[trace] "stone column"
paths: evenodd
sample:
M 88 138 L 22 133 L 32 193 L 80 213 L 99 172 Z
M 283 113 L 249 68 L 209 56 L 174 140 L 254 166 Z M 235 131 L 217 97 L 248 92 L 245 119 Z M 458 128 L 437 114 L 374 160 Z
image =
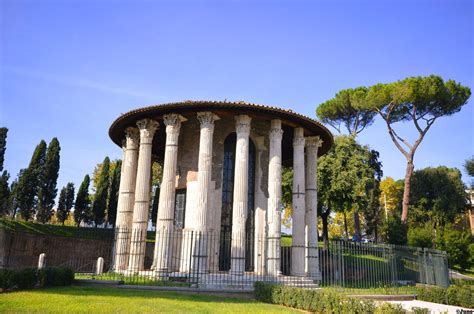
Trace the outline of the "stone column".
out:
M 305 261 L 305 271 L 307 277 L 316 278 L 320 278 L 318 249 L 317 210 L 317 158 L 318 148 L 322 146 L 322 141 L 319 136 L 315 136 L 311 137 L 307 137 L 305 141 L 306 147 L 306 180 L 305 199 L 306 203 L 305 220 L 305 242 L 306 246 Z
M 123 147 L 123 155 L 117 209 L 116 228 L 115 256 L 114 261 L 114 270 L 119 271 L 126 270 L 129 257 L 130 242 L 132 225 L 133 211 L 135 196 L 135 189 L 137 170 L 139 136 L 139 132 L 137 128 L 130 127 L 125 130 L 125 143 Z
M 243 275 L 245 268 L 245 239 L 246 241 L 245 230 L 248 207 L 248 170 L 249 162 L 248 158 L 249 152 L 249 139 L 251 118 L 246 115 L 239 115 L 235 117 L 237 138 L 236 144 L 235 165 L 234 185 L 233 200 L 232 225 L 231 254 L 231 273 L 237 275 Z
M 178 152 L 178 142 L 181 124 L 186 119 L 180 115 L 176 114 L 168 114 L 163 116 L 164 123 L 166 126 L 166 141 L 163 168 L 163 178 L 161 183 L 158 207 L 155 245 L 152 269 L 161 272 L 167 272 L 169 267 L 172 247 L 172 241 L 174 226 L 174 213 L 175 203 L 176 181 L 176 176 Z
M 293 176 L 292 199 L 292 205 L 293 209 L 292 214 L 292 243 L 291 266 L 291 275 L 296 276 L 305 276 L 305 260 L 304 256 L 305 252 L 305 166 L 304 147 L 305 145 L 304 132 L 303 128 L 294 128 L 293 149 Z
M 209 244 L 209 228 L 208 221 L 212 213 L 208 202 L 212 171 L 212 154 L 213 144 L 214 122 L 220 118 L 212 112 L 200 112 L 196 115 L 200 123 L 200 136 L 198 162 L 197 187 L 196 200 L 196 216 L 195 229 L 196 233 L 194 239 L 194 248 L 192 268 L 200 273 L 208 272 L 209 266 L 208 254 Z
M 268 194 L 269 194 L 268 202 L 267 219 L 268 234 L 267 241 L 267 274 L 274 276 L 282 274 L 280 268 L 281 224 L 281 209 L 282 187 L 282 141 L 283 131 L 281 128 L 281 120 L 276 119 L 271 121 L 271 126 L 269 134 L 270 141 L 269 154 Z
M 254 242 L 254 271 L 258 274 L 264 274 L 265 269 L 266 253 L 265 246 L 266 248 L 266 214 L 268 202 L 268 197 L 266 188 L 268 181 L 267 174 L 268 176 L 267 167 L 268 167 L 267 154 L 265 144 L 265 136 L 259 136 L 254 139 L 256 146 L 255 173 L 255 215 L 254 213 L 255 220 L 254 227 L 255 225 Z
M 149 212 L 150 194 L 151 166 L 152 144 L 153 137 L 159 125 L 156 121 L 149 119 L 138 120 L 137 125 L 140 131 L 140 141 L 138 163 L 137 175 L 135 193 L 135 200 L 133 214 L 133 221 L 131 239 L 130 256 L 128 266 L 128 271 L 134 273 L 143 270 L 146 245 L 146 236 Z

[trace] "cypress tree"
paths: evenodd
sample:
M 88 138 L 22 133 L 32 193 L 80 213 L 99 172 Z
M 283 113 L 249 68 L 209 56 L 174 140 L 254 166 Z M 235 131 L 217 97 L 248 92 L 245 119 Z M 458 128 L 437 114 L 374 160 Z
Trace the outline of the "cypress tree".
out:
M 57 194 L 57 179 L 59 174 L 60 162 L 60 147 L 58 139 L 53 137 L 47 149 L 47 152 L 44 164 L 41 170 L 41 175 L 39 179 L 38 199 L 37 208 L 37 219 L 44 224 L 44 223 L 48 222 L 53 214 L 53 207 L 55 202 L 55 198 Z
M 68 211 L 69 212 L 74 205 L 74 200 L 75 190 L 74 183 L 70 182 L 66 184 L 66 195 L 65 200 L 66 208 Z
M 2 175 L 0 177 L 0 216 L 5 216 L 8 214 L 10 206 L 11 192 L 9 187 L 8 182 L 10 176 L 7 171 L 3 171 Z
M 57 218 L 62 224 L 63 225 L 69 214 L 69 213 L 66 207 L 66 187 L 63 187 L 61 190 L 58 202 L 58 205 L 56 213 Z
M 107 212 L 107 222 L 115 226 L 116 219 L 117 213 L 118 198 L 119 194 L 119 189 L 121 172 L 122 160 L 116 160 L 114 169 L 112 173 L 112 176 L 110 180 L 110 185 L 108 201 Z
M 3 170 L 4 158 L 6 147 L 6 141 L 8 130 L 6 127 L 1 127 L 0 130 L 0 171 L 2 171 Z
M 76 198 L 74 209 L 74 219 L 78 227 L 82 221 L 87 222 L 89 221 L 89 217 L 90 213 L 89 212 L 90 208 L 89 189 L 90 179 L 89 175 L 85 175 L 84 179 L 79 188 Z
M 45 162 L 46 150 L 46 144 L 44 140 L 42 140 L 37 146 L 34 152 L 29 165 L 27 169 L 21 170 L 19 176 L 18 183 L 16 187 L 15 197 L 18 204 L 18 208 L 22 217 L 27 221 L 35 215 L 35 211 L 37 199 L 36 198 L 38 191 L 38 187 L 43 166 Z
M 17 178 L 11 183 L 10 188 L 10 194 L 9 207 L 8 211 L 12 218 L 15 218 L 16 214 L 18 210 L 18 202 L 16 196 L 17 189 L 18 183 L 18 178 Z
M 103 162 L 102 171 L 101 171 L 97 187 L 97 189 L 92 206 L 93 220 L 96 227 L 104 222 L 105 216 L 105 211 L 107 206 L 107 202 L 109 183 L 109 175 L 110 161 L 109 157 L 106 157 Z

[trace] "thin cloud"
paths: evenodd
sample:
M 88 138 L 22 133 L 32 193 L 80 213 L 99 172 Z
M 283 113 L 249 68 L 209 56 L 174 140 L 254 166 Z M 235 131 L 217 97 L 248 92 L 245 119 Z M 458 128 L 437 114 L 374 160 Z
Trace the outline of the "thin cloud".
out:
M 93 89 L 99 91 L 106 93 L 117 94 L 149 99 L 153 98 L 153 95 L 148 94 L 137 91 L 103 85 L 103 84 L 85 79 L 70 77 L 62 77 L 56 76 L 41 72 L 23 68 L 14 66 L 0 66 L 1 71 L 6 71 L 28 77 L 74 87 Z

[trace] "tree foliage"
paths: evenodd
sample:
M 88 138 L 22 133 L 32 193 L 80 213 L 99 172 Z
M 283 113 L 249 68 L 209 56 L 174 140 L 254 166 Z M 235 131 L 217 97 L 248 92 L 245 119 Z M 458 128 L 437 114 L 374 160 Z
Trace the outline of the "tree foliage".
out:
M 15 189 L 15 197 L 19 211 L 22 217 L 27 221 L 35 215 L 35 209 L 37 201 L 36 197 L 38 192 L 38 188 L 42 171 L 46 156 L 46 151 L 47 147 L 45 141 L 43 139 L 36 147 L 30 162 L 28 168 L 21 170 L 19 174 L 18 183 Z
M 64 225 L 64 223 L 68 218 L 71 209 L 74 203 L 74 184 L 70 182 L 66 185 L 66 186 L 61 189 L 60 196 L 58 201 L 58 205 L 56 213 L 57 219 L 60 223 Z
M 75 223 L 79 226 L 83 222 L 87 223 L 91 220 L 90 205 L 89 191 L 90 179 L 89 175 L 86 175 L 83 180 L 79 188 L 74 206 L 74 217 Z
M 38 199 L 36 216 L 38 221 L 45 223 L 49 221 L 54 212 L 53 209 L 57 192 L 57 179 L 59 174 L 60 162 L 60 145 L 57 138 L 53 138 L 48 146 L 44 164 L 41 168 L 38 183 Z
M 341 125 L 344 126 L 349 134 L 355 136 L 373 123 L 376 113 L 368 108 L 367 109 L 366 100 L 368 89 L 365 87 L 359 87 L 354 89 L 345 89 L 338 92 L 335 97 L 319 105 L 316 111 L 317 116 L 322 122 L 332 126 L 334 128 L 341 134 Z
M 6 216 L 10 210 L 11 194 L 10 188 L 8 182 L 8 181 L 10 177 L 9 173 L 7 171 L 3 171 L 2 175 L 0 177 L 0 216 Z
M 413 208 L 413 214 L 410 218 L 411 223 L 417 225 L 424 225 L 427 223 L 432 223 L 436 226 L 443 225 L 447 223 L 453 223 L 456 216 L 457 215 L 465 212 L 467 207 L 467 196 L 465 190 L 466 188 L 461 178 L 461 172 L 455 168 L 448 168 L 444 166 L 434 168 L 428 167 L 414 172 L 412 180 L 411 194 L 410 196 Z
M 107 222 L 112 225 L 115 226 L 116 219 L 117 215 L 117 209 L 119 193 L 120 178 L 121 174 L 122 160 L 115 160 L 115 167 L 112 173 L 110 180 L 110 186 L 107 205 Z
M 105 157 L 105 158 L 102 164 L 102 169 L 99 175 L 99 180 L 98 180 L 96 192 L 92 205 L 93 220 L 96 226 L 97 226 L 103 223 L 105 218 L 107 204 L 109 185 L 109 179 L 110 161 L 109 157 Z
M 464 166 L 465 170 L 467 173 L 469 177 L 474 178 L 474 156 L 471 157 L 471 158 L 465 161 Z M 474 188 L 474 181 L 471 181 L 471 188 Z
M 401 219 L 404 223 L 407 222 L 410 190 L 410 182 L 414 167 L 414 156 L 416 151 L 429 129 L 438 118 L 451 115 L 461 110 L 462 105 L 466 104 L 471 92 L 469 88 L 451 80 L 445 81 L 439 76 L 432 75 L 425 77 L 410 77 L 390 84 L 377 84 L 369 88 L 366 99 L 367 109 L 373 110 L 385 121 L 390 137 L 397 148 L 403 154 L 407 161 Z M 408 139 L 401 137 L 394 128 L 396 122 L 412 122 L 418 135 L 415 141 L 410 143 Z
M 9 129 L 5 127 L 1 127 L 0 130 L 0 173 L 3 169 L 5 152 L 6 150 L 6 141 L 8 130 Z
M 379 201 L 382 205 L 386 211 L 386 215 L 395 215 L 396 209 L 400 206 L 403 189 L 403 185 L 400 186 L 392 177 L 387 177 L 380 182 L 380 192 L 381 190 Z

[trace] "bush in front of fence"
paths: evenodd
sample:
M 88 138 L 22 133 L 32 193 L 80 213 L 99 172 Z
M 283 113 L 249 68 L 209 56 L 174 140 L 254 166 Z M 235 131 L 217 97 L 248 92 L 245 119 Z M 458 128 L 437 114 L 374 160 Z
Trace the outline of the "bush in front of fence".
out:
M 405 313 L 401 306 L 385 303 L 377 307 L 373 301 L 351 298 L 346 295 L 334 292 L 328 292 L 321 290 L 317 290 L 298 288 L 260 282 L 255 282 L 254 286 L 256 299 L 263 302 L 284 305 L 290 307 L 318 313 Z
M 64 286 L 71 285 L 74 279 L 74 272 L 72 269 L 61 267 L 49 267 L 44 269 L 26 268 L 18 270 L 8 270 L 6 269 L 0 270 L 0 288 L 4 291 L 15 288 L 19 290 L 28 289 L 32 288 L 38 285 L 41 287 Z
M 433 286 L 427 286 L 423 287 L 419 286 L 416 287 L 417 299 L 430 302 L 446 304 L 465 307 L 472 308 L 474 307 L 474 285 L 471 283 L 464 284 L 454 284 L 450 285 L 447 289 L 439 287 Z

